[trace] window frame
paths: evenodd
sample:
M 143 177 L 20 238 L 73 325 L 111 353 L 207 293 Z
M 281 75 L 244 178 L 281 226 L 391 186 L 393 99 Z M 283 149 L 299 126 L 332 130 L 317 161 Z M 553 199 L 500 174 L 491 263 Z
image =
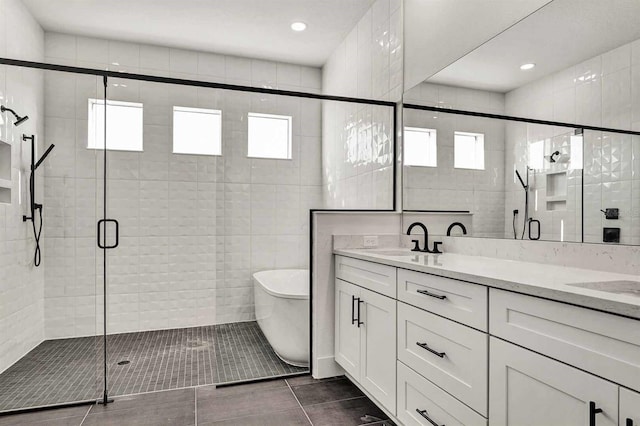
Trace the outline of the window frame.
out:
M 288 115 L 282 115 L 250 112 L 247 115 L 247 158 L 258 159 L 283 160 L 292 160 L 293 142 L 293 129 L 292 125 L 293 117 Z M 287 122 L 287 158 L 279 157 L 270 157 L 251 155 L 251 118 L 270 119 L 275 119 L 285 121 Z
M 454 131 L 454 169 L 467 170 L 478 170 L 482 171 L 486 170 L 485 153 L 485 142 L 484 144 L 485 135 L 484 133 L 463 131 Z M 474 143 L 475 155 L 479 154 L 478 153 L 478 144 L 481 143 L 482 147 L 481 154 L 482 152 L 482 162 L 481 167 L 478 167 L 477 164 L 473 167 L 469 167 L 457 166 L 456 163 L 457 156 L 456 155 L 456 148 L 457 136 L 470 136 L 475 138 L 475 145 Z M 476 162 L 477 162 L 477 157 L 475 158 Z
M 140 111 L 140 117 L 141 121 L 140 126 L 141 130 L 140 137 L 140 144 L 139 148 L 132 149 L 112 148 L 107 147 L 109 134 L 108 132 L 102 146 L 97 146 L 97 142 L 99 139 L 97 137 L 98 133 L 92 133 L 90 130 L 97 127 L 97 113 L 94 108 L 98 105 L 105 105 L 105 99 L 88 98 L 88 115 L 87 142 L 86 149 L 95 150 L 103 150 L 127 152 L 144 152 L 144 104 L 140 102 L 123 101 L 107 99 L 106 102 L 106 107 L 107 113 L 110 106 L 134 108 Z M 101 129 L 102 131 L 100 138 L 101 140 L 104 136 L 104 129 Z M 106 125 L 108 127 L 108 119 Z
M 190 107 L 180 106 L 174 105 L 172 108 L 172 154 L 181 155 L 192 155 L 215 156 L 222 156 L 222 110 L 216 109 Z M 216 131 L 217 135 L 217 150 L 213 153 L 181 152 L 176 150 L 176 137 L 175 116 L 176 112 L 205 114 L 217 117 L 219 126 Z M 214 135 L 214 144 L 216 140 Z
M 438 162 L 437 133 L 437 129 L 419 127 L 411 126 L 404 126 L 404 134 L 406 135 L 406 132 L 423 133 L 428 134 L 428 142 L 433 141 L 434 147 L 434 153 L 433 164 L 407 164 L 406 155 L 406 143 L 407 139 L 406 136 L 404 142 L 403 159 L 403 166 L 416 167 L 425 167 L 438 168 Z

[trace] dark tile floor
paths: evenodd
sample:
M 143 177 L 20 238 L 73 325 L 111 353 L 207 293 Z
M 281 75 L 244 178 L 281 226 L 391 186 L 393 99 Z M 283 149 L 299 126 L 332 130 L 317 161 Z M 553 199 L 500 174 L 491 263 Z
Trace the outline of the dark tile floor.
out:
M 126 395 L 206 385 L 238 382 L 263 378 L 299 374 L 309 370 L 286 364 L 277 357 L 256 322 L 246 322 L 200 327 L 108 335 L 108 389 L 111 396 Z M 95 399 L 102 394 L 102 357 L 103 349 L 101 336 L 45 341 L 0 375 L 0 411 L 54 404 Z
M 139 426 L 143 425 L 156 426 L 166 425 L 177 426 L 198 425 L 221 426 L 280 426 L 313 425 L 349 426 L 368 425 L 390 426 L 394 425 L 361 391 L 346 379 L 341 377 L 317 381 L 308 376 L 223 387 L 208 386 L 165 391 L 115 398 L 115 402 L 106 406 L 96 405 L 61 409 L 9 416 L 0 418 L 0 426 L 17 425 L 55 426 L 106 425 Z

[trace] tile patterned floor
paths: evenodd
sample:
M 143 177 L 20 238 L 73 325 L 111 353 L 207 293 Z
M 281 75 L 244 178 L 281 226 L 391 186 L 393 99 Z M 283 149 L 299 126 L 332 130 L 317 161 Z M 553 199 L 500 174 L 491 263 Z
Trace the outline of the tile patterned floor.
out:
M 126 395 L 197 386 L 234 382 L 298 374 L 307 370 L 283 363 L 273 351 L 255 321 L 221 325 L 112 335 L 108 336 L 108 374 L 109 392 L 111 396 Z M 97 399 L 102 393 L 102 368 L 101 363 L 103 350 L 101 338 L 89 337 L 45 341 L 0 375 L 0 411 L 66 402 Z
M 395 426 L 357 387 L 343 377 L 318 381 L 306 376 L 255 383 L 222 387 L 209 386 L 157 392 L 130 396 L 116 397 L 115 402 L 106 406 L 95 405 L 0 417 L 0 426 L 17 425 L 51 426 L 56 425 L 74 426 L 103 425 L 134 426 L 148 425 L 159 426 L 167 425 L 176 426 L 204 425 L 211 426 L 286 426 L 306 425 L 357 426 L 362 425 Z

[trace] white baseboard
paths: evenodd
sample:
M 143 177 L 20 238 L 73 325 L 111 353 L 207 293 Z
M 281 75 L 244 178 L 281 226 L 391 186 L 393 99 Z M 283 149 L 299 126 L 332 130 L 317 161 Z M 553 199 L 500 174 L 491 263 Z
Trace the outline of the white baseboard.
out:
M 333 356 L 326 357 L 316 358 L 313 363 L 313 368 L 312 375 L 315 379 L 319 379 L 331 377 L 340 376 L 345 374 L 344 370 L 335 361 Z

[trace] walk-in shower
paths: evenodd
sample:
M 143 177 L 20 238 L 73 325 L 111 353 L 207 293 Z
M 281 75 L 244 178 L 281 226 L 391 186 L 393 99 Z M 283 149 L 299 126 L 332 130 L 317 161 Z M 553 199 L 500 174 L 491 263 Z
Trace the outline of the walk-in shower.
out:
M 36 137 L 19 135 L 7 119 L 8 138 L 23 145 L 19 169 L 26 171 L 19 193 L 24 201 L 10 206 L 25 237 L 23 263 L 38 282 L 16 288 L 15 294 L 34 296 L 28 315 L 33 327 L 25 338 L 12 329 L 0 342 L 0 413 L 53 405 L 103 402 L 122 395 L 207 385 L 221 385 L 309 373 L 310 367 L 302 358 L 297 367 L 281 360 L 256 321 L 253 273 L 270 270 L 309 269 L 310 210 L 323 208 L 323 132 L 330 131 L 337 145 L 345 123 L 323 120 L 325 109 L 340 117 L 358 117 L 348 139 L 354 146 L 367 135 L 377 136 L 378 150 L 393 159 L 394 103 L 327 96 L 316 93 L 322 82 L 320 69 L 292 68 L 314 78 L 306 93 L 245 86 L 196 81 L 104 71 L 110 64 L 101 65 L 93 74 L 57 64 L 41 71 L 45 86 L 40 101 L 22 98 L 19 105 L 30 106 L 29 113 Z M 271 158 L 249 155 L 249 144 L 259 145 L 266 127 L 282 149 L 270 151 Z M 297 318 L 302 348 L 311 335 L 309 315 Z M 36 273 L 31 260 L 33 243 L 23 224 L 33 227 L 38 240 L 35 263 L 42 263 Z M 376 180 L 375 186 L 391 187 L 393 172 L 386 181 Z M 73 100 L 58 93 L 73 87 Z M 14 342 L 29 341 L 20 348 Z M 342 168 L 356 164 L 333 164 Z

